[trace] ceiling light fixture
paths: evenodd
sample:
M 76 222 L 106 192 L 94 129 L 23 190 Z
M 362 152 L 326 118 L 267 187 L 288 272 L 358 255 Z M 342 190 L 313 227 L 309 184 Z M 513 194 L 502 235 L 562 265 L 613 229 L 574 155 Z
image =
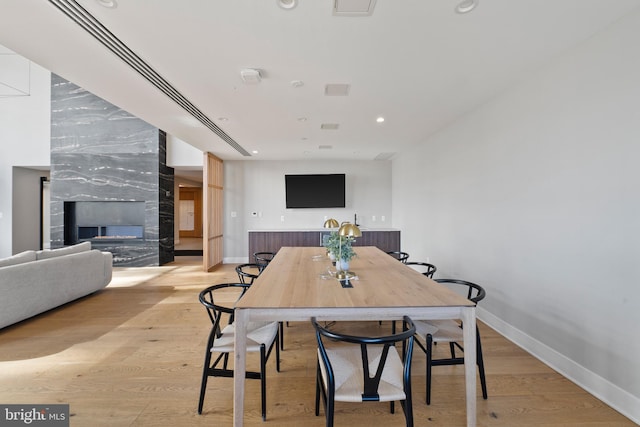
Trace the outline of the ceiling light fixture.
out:
M 304 82 L 300 80 L 294 80 L 290 82 L 292 87 L 297 88 L 302 87 L 304 84 Z
M 464 0 L 458 4 L 455 9 L 456 12 L 460 14 L 464 14 L 470 12 L 477 7 L 478 3 L 479 0 Z
M 381 117 L 376 118 L 376 122 L 379 123 L 383 123 L 385 121 L 384 117 L 383 117 L 379 116 Z
M 282 8 L 288 10 L 295 8 L 297 5 L 297 0 L 276 0 L 277 4 Z
M 117 3 L 116 0 L 96 0 L 97 3 L 102 6 L 106 8 L 115 8 L 117 7 Z

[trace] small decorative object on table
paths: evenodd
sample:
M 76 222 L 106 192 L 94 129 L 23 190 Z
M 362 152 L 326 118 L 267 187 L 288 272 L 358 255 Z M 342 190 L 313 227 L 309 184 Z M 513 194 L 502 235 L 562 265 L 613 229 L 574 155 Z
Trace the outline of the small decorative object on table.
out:
M 355 225 L 345 221 L 338 230 L 339 242 L 339 246 L 338 259 L 341 263 L 336 262 L 336 269 L 339 270 L 337 274 L 339 279 L 347 279 L 356 275 L 348 270 L 349 266 L 348 263 L 356 254 L 352 247 L 352 243 L 355 237 L 359 237 L 362 236 L 361 230 Z M 346 266 L 344 263 L 346 260 Z M 337 267 L 340 264 L 340 268 Z

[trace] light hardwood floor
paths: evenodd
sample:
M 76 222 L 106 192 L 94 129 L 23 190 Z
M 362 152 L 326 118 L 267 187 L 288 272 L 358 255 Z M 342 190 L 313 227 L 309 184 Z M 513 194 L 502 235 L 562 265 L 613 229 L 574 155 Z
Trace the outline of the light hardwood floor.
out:
M 238 280 L 232 264 L 212 273 L 201 272 L 201 258 L 180 257 L 169 266 L 131 269 L 115 268 L 113 282 L 103 291 L 0 331 L 0 403 L 69 403 L 71 413 L 71 426 L 227 426 L 232 424 L 232 379 L 211 378 L 202 415 L 196 412 L 205 342 L 211 324 L 197 299 L 198 291 L 211 284 Z M 632 422 L 480 323 L 486 367 L 489 399 L 484 402 L 478 390 L 478 426 L 636 426 Z M 314 416 L 315 337 L 308 323 L 291 323 L 285 330 L 285 350 L 281 355 L 281 373 L 276 373 L 274 359 L 268 364 L 267 422 L 261 422 L 258 380 L 247 380 L 245 426 L 324 426 L 324 416 Z M 431 406 L 424 404 L 424 354 L 416 349 L 412 368 L 415 426 L 461 426 L 465 424 L 463 370 L 462 366 L 434 368 Z M 405 425 L 401 412 L 389 415 L 388 404 L 337 404 L 335 426 L 360 425 L 391 426 Z

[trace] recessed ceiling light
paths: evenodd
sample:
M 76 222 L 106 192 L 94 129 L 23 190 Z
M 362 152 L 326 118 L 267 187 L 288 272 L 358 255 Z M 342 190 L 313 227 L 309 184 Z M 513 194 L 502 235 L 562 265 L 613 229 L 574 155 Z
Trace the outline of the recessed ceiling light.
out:
M 230 120 L 226 117 L 219 117 L 218 120 L 224 122 Z
M 276 0 L 277 3 L 281 8 L 289 10 L 295 8 L 297 4 L 297 0 Z
M 96 0 L 97 3 L 102 6 L 108 8 L 116 8 L 117 6 L 117 1 L 115 0 Z
M 258 154 L 258 150 L 253 150 L 252 153 L 254 154 Z
M 297 121 L 302 122 L 308 121 L 307 120 L 307 118 L 305 117 L 299 117 L 297 120 Z
M 379 123 L 383 123 L 385 121 L 384 117 L 383 117 L 379 116 L 381 117 L 376 118 L 376 122 Z
M 324 130 L 336 130 L 339 128 L 339 124 L 333 123 L 325 123 L 321 124 L 321 129 Z
M 455 10 L 457 13 L 464 14 L 470 12 L 477 7 L 478 3 L 478 0 L 464 0 L 456 6 Z
M 298 88 L 304 86 L 304 82 L 300 80 L 294 80 L 289 83 L 293 86 L 291 87 Z

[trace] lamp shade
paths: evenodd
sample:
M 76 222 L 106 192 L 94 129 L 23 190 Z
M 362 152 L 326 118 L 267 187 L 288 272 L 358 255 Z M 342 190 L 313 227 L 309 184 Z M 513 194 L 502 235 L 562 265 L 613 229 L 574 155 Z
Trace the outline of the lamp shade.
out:
M 361 237 L 362 235 L 361 230 L 354 224 L 350 223 L 346 222 L 348 223 L 345 223 L 339 228 L 338 233 L 339 236 L 356 237 Z
M 328 219 L 324 222 L 324 228 L 335 228 L 339 227 L 339 224 L 337 220 L 332 218 Z

